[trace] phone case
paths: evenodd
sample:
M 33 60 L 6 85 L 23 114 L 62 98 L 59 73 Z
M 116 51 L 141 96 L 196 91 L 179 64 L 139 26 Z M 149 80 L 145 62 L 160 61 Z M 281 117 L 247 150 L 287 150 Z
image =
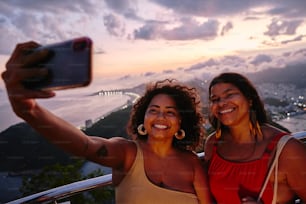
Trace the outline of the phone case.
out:
M 91 81 L 92 47 L 92 40 L 87 37 L 82 37 L 54 44 L 38 47 L 35 51 L 44 49 L 48 49 L 50 52 L 50 57 L 46 61 L 39 65 L 48 69 L 48 76 L 42 79 L 37 78 L 28 80 L 23 83 L 28 88 L 34 89 L 53 90 L 66 89 L 70 88 L 81 87 L 89 85 Z

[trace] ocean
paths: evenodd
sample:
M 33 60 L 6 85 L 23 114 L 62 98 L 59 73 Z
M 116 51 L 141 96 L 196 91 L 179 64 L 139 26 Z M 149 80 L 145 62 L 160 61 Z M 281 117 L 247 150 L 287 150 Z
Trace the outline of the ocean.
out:
M 283 126 L 290 130 L 291 132 L 295 132 L 306 131 L 306 114 L 302 114 L 292 117 L 288 117 L 282 120 L 276 122 Z
M 91 93 L 78 92 L 78 90 L 69 90 L 71 91 L 59 92 L 58 91 L 57 96 L 51 99 L 42 99 L 38 100 L 39 103 L 58 116 L 69 122 L 75 126 L 80 127 L 85 126 L 85 121 L 90 120 L 93 122 L 104 116 L 110 112 L 126 104 L 129 99 L 130 101 L 130 96 L 118 93 L 110 95 L 91 95 Z M 11 108 L 6 95 L 4 92 L 0 92 L 0 133 L 12 125 L 13 125 L 23 121 L 15 115 Z

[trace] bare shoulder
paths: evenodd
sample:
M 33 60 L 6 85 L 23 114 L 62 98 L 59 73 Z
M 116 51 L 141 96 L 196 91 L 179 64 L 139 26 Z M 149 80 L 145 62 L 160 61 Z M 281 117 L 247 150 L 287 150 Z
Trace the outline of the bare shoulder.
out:
M 283 175 L 285 175 L 285 179 L 287 184 L 287 187 L 290 188 L 295 191 L 295 192 L 302 200 L 306 200 L 306 176 L 305 172 L 306 166 L 306 145 L 304 144 L 300 141 L 299 140 L 292 137 L 286 144 L 283 149 L 280 156 L 279 161 L 279 172 L 282 172 Z
M 284 131 L 274 126 L 267 124 L 263 124 L 265 125 L 261 126 L 262 133 L 263 133 L 265 141 L 266 140 L 270 140 L 274 138 L 276 136 L 282 133 L 286 133 Z
M 291 158 L 293 157 L 295 158 L 300 157 L 304 157 L 305 160 L 303 161 L 306 161 L 306 145 L 302 143 L 302 142 L 295 138 L 290 135 L 289 137 L 291 137 L 287 143 L 286 144 L 283 150 L 283 156 Z
M 212 155 L 213 147 L 215 145 L 216 141 L 215 133 L 213 133 L 209 135 L 205 141 L 204 148 L 205 155 L 204 157 L 206 161 L 209 161 Z
M 130 153 L 134 154 L 136 151 L 137 147 L 135 141 L 131 140 L 121 137 L 114 137 L 109 139 L 110 142 L 116 143 L 116 145 L 119 149 L 124 150 L 125 153 Z
M 207 137 L 205 141 L 206 145 L 208 143 L 209 144 L 210 143 L 214 143 L 216 139 L 215 134 L 215 132 L 214 132 L 209 135 Z

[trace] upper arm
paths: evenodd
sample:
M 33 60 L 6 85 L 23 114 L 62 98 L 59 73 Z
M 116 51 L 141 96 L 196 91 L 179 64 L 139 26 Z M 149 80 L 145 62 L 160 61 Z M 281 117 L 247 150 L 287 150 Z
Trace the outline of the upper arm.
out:
M 299 141 L 295 139 L 290 139 L 284 148 L 280 156 L 280 160 L 282 168 L 284 171 L 288 184 L 292 191 L 294 191 L 298 196 L 304 200 L 306 200 L 306 146 L 302 143 Z
M 207 171 L 203 168 L 199 159 L 198 159 L 196 155 L 194 159 L 194 187 L 198 198 L 201 204 L 202 203 L 212 203 L 210 189 L 209 191 L 209 186 L 207 176 Z
M 86 158 L 102 165 L 114 168 L 119 168 L 123 167 L 126 161 L 127 156 L 134 150 L 132 149 L 136 149 L 135 144 L 133 144 L 133 142 L 120 137 L 116 137 L 108 139 L 107 139 L 100 137 L 89 137 L 88 141 L 88 145 L 86 153 Z

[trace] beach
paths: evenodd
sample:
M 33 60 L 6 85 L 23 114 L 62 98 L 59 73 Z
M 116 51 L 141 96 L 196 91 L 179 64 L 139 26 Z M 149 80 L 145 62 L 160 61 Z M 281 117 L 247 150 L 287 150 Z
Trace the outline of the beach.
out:
M 72 94 L 70 91 L 71 94 L 60 94 L 56 97 L 52 99 L 46 100 L 39 100 L 39 103 L 55 114 L 77 127 L 81 127 L 85 126 L 85 121 L 90 119 L 93 123 L 102 117 L 126 104 L 131 98 L 130 96 L 123 94 L 117 94 L 104 96 L 98 95 Z M 1 132 L 13 125 L 19 123 L 23 121 L 15 115 L 11 108 L 6 96 L 0 98 L 4 99 L 0 103 L 0 132 Z

